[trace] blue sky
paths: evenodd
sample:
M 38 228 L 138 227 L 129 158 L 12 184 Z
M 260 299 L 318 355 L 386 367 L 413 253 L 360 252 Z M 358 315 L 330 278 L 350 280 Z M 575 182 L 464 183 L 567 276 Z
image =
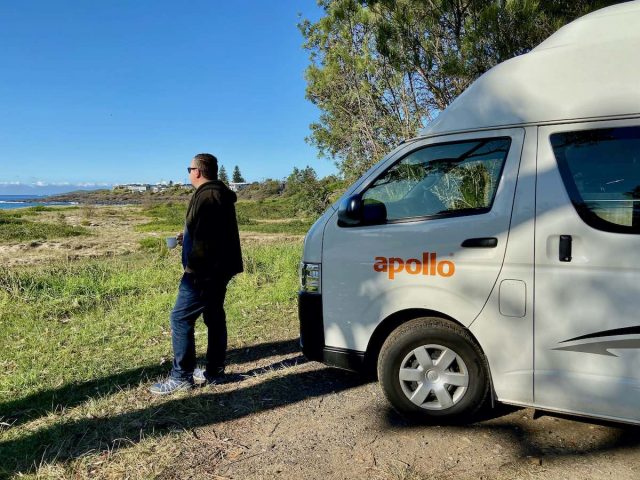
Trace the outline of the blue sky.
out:
M 195 153 L 213 152 L 230 172 L 237 163 L 248 181 L 284 177 L 296 166 L 312 165 L 321 176 L 336 172 L 331 160 L 317 158 L 317 150 L 305 143 L 310 123 L 318 118 L 319 112 L 304 96 L 304 71 L 309 61 L 297 24 L 301 17 L 317 20 L 322 14 L 314 0 L 158 1 L 22 1 L 1 3 L 0 8 L 0 184 L 100 183 L 185 181 L 188 162 Z

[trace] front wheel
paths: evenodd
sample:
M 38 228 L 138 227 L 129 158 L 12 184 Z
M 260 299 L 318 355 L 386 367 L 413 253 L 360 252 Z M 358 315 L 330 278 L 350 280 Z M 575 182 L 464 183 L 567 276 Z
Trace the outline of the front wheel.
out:
M 465 420 L 472 415 L 482 406 L 488 395 L 488 376 L 483 354 L 469 333 L 455 323 L 438 318 L 426 317 L 413 320 L 398 327 L 387 339 L 383 345 L 378 360 L 378 377 L 387 398 L 394 408 L 404 415 L 422 419 Z

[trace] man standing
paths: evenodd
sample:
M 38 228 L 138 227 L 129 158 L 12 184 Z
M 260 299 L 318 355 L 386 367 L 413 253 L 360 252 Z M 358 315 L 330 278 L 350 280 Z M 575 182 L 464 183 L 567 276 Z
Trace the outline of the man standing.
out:
M 243 270 L 239 236 L 234 204 L 238 198 L 224 183 L 218 180 L 218 166 L 216 156 L 204 153 L 194 156 L 188 169 L 189 179 L 196 189 L 187 208 L 185 231 L 177 236 L 182 245 L 182 262 L 184 269 L 176 303 L 170 317 L 174 358 L 170 376 L 164 381 L 151 385 L 150 392 L 159 395 L 169 394 L 179 390 L 191 388 L 194 384 L 214 383 L 224 375 L 227 335 L 224 302 L 227 284 L 232 277 Z M 208 330 L 208 342 L 205 369 L 196 368 L 196 359 L 194 329 L 196 320 L 201 313 Z

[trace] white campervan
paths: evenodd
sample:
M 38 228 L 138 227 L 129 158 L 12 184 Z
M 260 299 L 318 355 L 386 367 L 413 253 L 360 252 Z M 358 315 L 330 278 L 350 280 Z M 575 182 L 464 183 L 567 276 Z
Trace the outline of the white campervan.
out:
M 418 137 L 400 145 L 351 186 L 339 203 L 325 212 L 306 235 L 302 265 L 299 304 L 302 349 L 306 357 L 339 367 L 357 370 L 375 367 L 388 400 L 402 413 L 434 418 L 472 414 L 489 395 L 504 403 L 640 424 L 640 2 L 629 2 L 594 12 L 564 27 L 531 52 L 498 65 L 478 79 Z

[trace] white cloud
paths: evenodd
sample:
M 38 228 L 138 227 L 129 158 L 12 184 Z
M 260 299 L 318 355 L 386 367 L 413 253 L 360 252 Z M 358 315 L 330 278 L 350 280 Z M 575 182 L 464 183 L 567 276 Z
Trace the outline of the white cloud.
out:
M 85 182 L 84 183 L 80 183 L 76 184 L 77 186 L 84 187 L 104 186 L 110 186 L 110 184 L 106 183 L 105 183 Z

